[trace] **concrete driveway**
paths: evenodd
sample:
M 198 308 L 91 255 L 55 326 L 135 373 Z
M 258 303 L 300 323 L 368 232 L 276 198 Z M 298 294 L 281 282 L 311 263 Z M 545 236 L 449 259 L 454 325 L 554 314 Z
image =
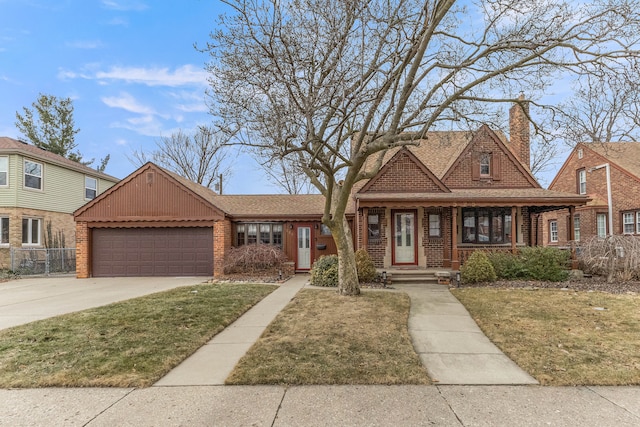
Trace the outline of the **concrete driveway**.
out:
M 208 277 L 158 277 L 77 279 L 71 276 L 64 277 L 45 277 L 16 279 L 8 282 L 0 283 L 0 329 L 3 329 L 37 320 L 108 304 L 174 288 L 202 283 L 206 281 Z

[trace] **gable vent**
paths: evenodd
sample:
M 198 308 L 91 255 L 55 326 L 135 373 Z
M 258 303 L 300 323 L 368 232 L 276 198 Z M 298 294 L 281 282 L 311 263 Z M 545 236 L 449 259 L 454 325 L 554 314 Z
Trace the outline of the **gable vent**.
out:
M 154 181 L 155 173 L 153 172 L 150 172 L 146 173 L 146 180 L 147 184 L 152 184 Z

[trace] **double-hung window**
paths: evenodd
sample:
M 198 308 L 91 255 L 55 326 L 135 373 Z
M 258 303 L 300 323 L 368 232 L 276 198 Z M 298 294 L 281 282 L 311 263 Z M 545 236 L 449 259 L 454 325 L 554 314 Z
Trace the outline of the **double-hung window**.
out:
M 553 220 L 549 222 L 550 237 L 550 242 L 554 243 L 558 242 L 558 225 L 556 220 Z
M 40 245 L 41 225 L 41 219 L 33 218 L 22 218 L 22 243 L 25 245 Z
M 607 233 L 607 214 L 599 213 L 596 216 L 596 220 L 597 236 L 601 238 L 602 238 L 606 237 Z
M 625 212 L 627 213 L 623 213 L 623 234 L 634 234 L 635 230 L 635 216 L 633 212 Z
M 439 214 L 429 214 L 429 237 L 441 237 L 441 233 L 440 216 Z
M 29 160 L 24 160 L 24 186 L 28 188 L 42 190 L 42 170 L 43 168 L 41 163 L 34 162 Z
M 1 217 L 0 220 L 0 244 L 3 245 L 8 245 L 9 243 L 9 218 L 7 217 Z
M 586 169 L 582 169 L 578 171 L 578 191 L 580 195 L 586 194 Z
M 9 182 L 8 180 L 9 158 L 6 156 L 0 156 L 0 187 L 4 187 L 8 186 Z
M 489 153 L 482 153 L 480 157 L 480 176 L 483 177 L 487 177 L 491 175 L 491 154 Z
M 575 215 L 574 218 L 574 240 L 576 241 L 580 241 L 580 215 Z
M 97 197 L 97 179 L 90 177 L 86 176 L 85 179 L 85 199 L 92 200 Z

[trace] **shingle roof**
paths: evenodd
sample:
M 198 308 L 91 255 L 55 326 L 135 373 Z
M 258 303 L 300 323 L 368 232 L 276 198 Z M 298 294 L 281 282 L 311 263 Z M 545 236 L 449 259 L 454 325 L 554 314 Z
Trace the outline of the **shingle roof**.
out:
M 217 195 L 213 198 L 212 203 L 233 217 L 258 218 L 281 218 L 285 217 L 290 218 L 301 217 L 320 216 L 324 213 L 325 196 L 318 194 L 297 195 L 281 194 L 274 195 Z M 347 214 L 353 214 L 355 210 L 354 204 L 351 199 L 347 208 Z
M 94 169 L 77 162 L 68 159 L 64 157 L 42 149 L 30 144 L 7 137 L 0 137 L 0 153 L 18 153 L 25 156 L 40 160 L 83 173 L 102 178 L 109 181 L 118 182 L 119 179 L 104 173 L 99 172 Z
M 583 145 L 610 160 L 640 178 L 640 142 L 609 142 L 605 143 L 583 143 Z

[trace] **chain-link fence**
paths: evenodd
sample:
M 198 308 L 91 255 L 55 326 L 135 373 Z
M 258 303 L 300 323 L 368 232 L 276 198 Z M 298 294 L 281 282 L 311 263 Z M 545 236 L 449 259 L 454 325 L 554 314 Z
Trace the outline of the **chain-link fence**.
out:
M 53 248 L 49 249 L 21 248 L 11 248 L 11 270 L 15 273 L 21 275 L 47 275 L 57 273 L 73 273 L 76 269 L 76 252 L 75 248 Z

